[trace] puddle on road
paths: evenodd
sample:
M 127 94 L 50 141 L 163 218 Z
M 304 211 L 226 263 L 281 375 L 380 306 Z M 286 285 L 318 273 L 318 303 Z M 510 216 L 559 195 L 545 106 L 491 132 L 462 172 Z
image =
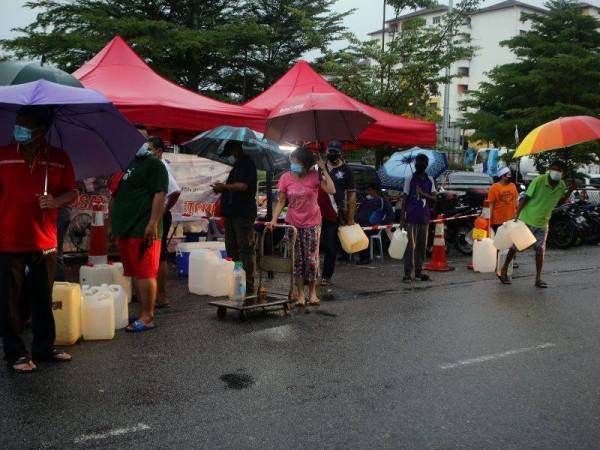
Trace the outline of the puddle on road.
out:
M 227 384 L 226 389 L 242 390 L 248 388 L 254 384 L 254 379 L 250 375 L 238 373 L 231 373 L 227 374 L 222 374 L 219 379 Z

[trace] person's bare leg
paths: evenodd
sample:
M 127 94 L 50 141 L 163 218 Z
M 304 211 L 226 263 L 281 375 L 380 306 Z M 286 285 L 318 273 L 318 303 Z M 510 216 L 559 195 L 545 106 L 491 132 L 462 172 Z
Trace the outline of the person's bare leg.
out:
M 139 318 L 143 323 L 147 325 L 152 323 L 154 319 L 154 314 L 157 292 L 157 283 L 156 279 L 138 279 L 137 281 L 139 296 Z
M 536 259 L 536 283 L 541 281 L 541 276 L 544 263 L 544 255 L 542 254 L 536 254 L 535 261 Z
M 166 305 L 169 303 L 167 299 L 166 290 L 167 284 L 168 270 L 168 266 L 167 261 L 161 261 L 159 267 L 158 275 L 157 280 L 157 304 L 162 305 Z
M 295 277 L 296 285 L 296 295 L 297 301 L 299 305 L 304 306 L 305 302 L 304 280 L 303 277 Z
M 515 257 L 517 251 L 513 248 L 510 248 L 503 266 L 501 270 L 501 275 L 503 276 L 507 276 L 508 272 L 508 268 L 511 262 Z
M 309 288 L 309 302 L 312 304 L 316 304 L 320 303 L 320 299 L 318 297 L 318 280 L 316 279 L 311 281 Z

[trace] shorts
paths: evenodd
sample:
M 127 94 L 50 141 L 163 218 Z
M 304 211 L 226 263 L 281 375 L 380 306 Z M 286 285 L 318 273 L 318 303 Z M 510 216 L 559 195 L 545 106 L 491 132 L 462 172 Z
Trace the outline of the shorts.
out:
M 548 233 L 548 227 L 542 228 L 536 227 L 529 225 L 527 225 L 534 236 L 536 240 L 534 245 L 535 255 L 538 256 L 544 256 L 545 252 Z M 513 246 L 513 250 L 517 248 Z
M 140 253 L 144 238 L 120 238 L 118 243 L 121 259 L 124 269 L 124 275 L 132 277 L 136 279 L 157 279 L 160 256 L 160 250 L 161 244 L 160 240 L 153 241 L 152 245 L 141 254 Z
M 172 216 L 171 211 L 166 211 L 163 215 L 163 233 L 161 241 L 160 258 L 160 262 L 166 261 L 168 256 L 168 235 L 171 227 L 172 221 Z

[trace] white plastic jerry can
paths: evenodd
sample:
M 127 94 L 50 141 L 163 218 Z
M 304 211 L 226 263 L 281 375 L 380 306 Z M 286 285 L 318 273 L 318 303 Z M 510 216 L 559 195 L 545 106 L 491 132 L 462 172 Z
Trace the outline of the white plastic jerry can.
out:
M 524 222 L 520 221 L 514 221 L 511 225 L 510 231 L 510 235 L 512 240 L 519 251 L 523 251 L 531 246 L 537 242 L 535 237 L 529 228 Z
M 220 259 L 215 252 L 209 249 L 201 249 L 199 250 L 192 250 L 189 259 L 188 287 L 190 292 L 197 295 L 208 295 L 212 290 L 212 284 L 214 283 L 215 269 L 220 260 Z
M 406 250 L 408 242 L 407 234 L 405 230 L 401 230 L 397 229 L 392 233 L 388 233 L 388 237 L 390 238 L 390 245 L 388 249 L 389 256 L 395 259 L 402 259 Z
M 110 285 L 104 284 L 99 287 L 99 292 L 107 292 L 113 295 L 115 315 L 115 329 L 124 329 L 128 324 L 128 299 L 123 287 L 117 284 L 112 284 Z
M 358 223 L 351 226 L 341 226 L 338 231 L 338 236 L 343 249 L 346 253 L 351 254 L 367 249 L 369 246 L 369 239 Z
M 81 286 L 87 285 L 88 286 L 99 286 L 103 284 L 113 284 L 113 267 L 108 264 L 103 264 L 93 265 L 89 264 L 80 267 L 80 282 Z
M 211 289 L 208 294 L 213 297 L 222 297 L 231 295 L 233 287 L 233 272 L 235 265 L 233 261 L 220 260 L 217 264 L 214 271 L 214 278 L 212 283 L 210 286 Z
M 114 299 L 112 294 L 105 290 L 100 290 L 100 288 L 92 288 L 84 292 L 82 311 L 82 333 L 84 340 L 101 340 L 112 339 L 115 334 L 115 320 Z
M 60 346 L 71 345 L 75 344 L 81 337 L 81 289 L 79 284 L 60 282 L 55 282 L 52 294 L 52 309 L 54 318 L 56 335 L 55 344 Z
M 513 243 L 510 232 L 511 227 L 511 223 L 515 222 L 512 220 L 506 222 L 498 228 L 498 230 L 494 238 L 494 245 L 499 251 L 506 250 L 510 249 L 512 247 Z
M 113 270 L 113 279 L 111 284 L 116 284 L 122 286 L 128 299 L 128 303 L 131 303 L 132 299 L 132 278 L 124 275 L 124 270 L 122 262 L 116 262 L 108 264 L 111 265 Z
M 491 273 L 495 272 L 497 263 L 497 249 L 494 247 L 492 239 L 488 238 L 474 241 L 473 250 L 473 270 L 482 273 Z

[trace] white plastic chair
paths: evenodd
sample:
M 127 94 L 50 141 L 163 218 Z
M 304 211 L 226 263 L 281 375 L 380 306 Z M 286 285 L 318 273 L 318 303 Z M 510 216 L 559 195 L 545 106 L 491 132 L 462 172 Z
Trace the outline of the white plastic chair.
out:
M 378 259 L 383 259 L 383 253 L 382 234 L 382 230 L 379 230 L 377 233 L 370 236 L 370 260 L 373 261 L 374 257 Z M 378 243 L 379 250 L 379 254 L 376 256 L 374 256 L 374 247 L 375 243 Z

